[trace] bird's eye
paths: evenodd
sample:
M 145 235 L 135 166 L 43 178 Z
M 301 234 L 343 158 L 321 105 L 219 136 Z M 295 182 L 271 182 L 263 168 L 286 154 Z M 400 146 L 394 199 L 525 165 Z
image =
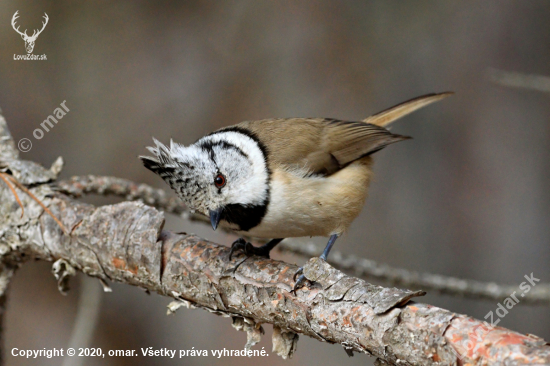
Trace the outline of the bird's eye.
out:
M 225 186 L 226 182 L 226 180 L 224 176 L 221 173 L 217 175 L 214 180 L 214 183 L 217 188 L 221 188 Z

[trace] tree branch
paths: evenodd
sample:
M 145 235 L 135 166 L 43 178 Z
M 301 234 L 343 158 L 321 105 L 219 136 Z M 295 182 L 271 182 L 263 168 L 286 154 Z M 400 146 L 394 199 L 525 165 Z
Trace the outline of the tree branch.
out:
M 79 301 L 78 299 L 77 313 L 74 324 L 69 343 L 69 347 L 74 349 L 83 348 L 92 348 L 93 335 L 98 324 L 101 302 L 103 292 L 96 282 L 91 277 L 81 276 L 80 280 Z M 80 366 L 85 365 L 86 361 L 85 357 L 66 357 L 63 361 L 62 366 Z
M 529 74 L 514 72 L 499 70 L 500 69 L 489 68 L 487 71 L 487 76 L 489 80 L 497 84 L 509 87 L 522 88 L 545 92 L 550 92 L 550 77 L 548 76 L 533 74 Z
M 60 193 L 56 193 L 44 179 L 54 173 L 28 161 L 10 159 L 0 162 L 0 168 L 15 177 L 24 177 L 32 192 L 68 230 L 66 234 L 49 214 L 28 195 L 21 193 L 19 197 L 26 211 L 23 216 L 11 189 L 0 184 L 0 254 L 3 265 L 12 268 L 32 258 L 53 261 L 64 260 L 62 273 L 71 267 L 94 277 L 133 285 L 176 299 L 169 307 L 173 310 L 182 305 L 201 308 L 222 316 L 232 317 L 235 328 L 246 331 L 248 335 L 247 348 L 258 342 L 262 323 L 274 324 L 274 349 L 284 357 L 291 356 L 296 348 L 297 334 L 302 334 L 324 341 L 341 344 L 346 350 L 371 354 L 379 358 L 378 364 L 439 365 L 474 364 L 482 361 L 489 365 L 550 364 L 550 347 L 539 337 L 522 335 L 500 327 L 491 328 L 472 318 L 432 306 L 408 301 L 424 293 L 375 286 L 344 274 L 318 258 L 313 258 L 304 265 L 304 273 L 312 284 L 299 290 L 295 296 L 290 293 L 296 266 L 282 262 L 256 257 L 248 258 L 241 254 L 228 261 L 229 248 L 212 243 L 193 235 L 177 234 L 163 230 L 164 218 L 162 213 L 139 202 L 125 202 L 114 205 L 98 207 L 78 202 Z
M 501 301 L 517 290 L 517 285 L 500 285 L 493 282 L 484 282 L 428 273 L 421 273 L 378 263 L 372 260 L 365 259 L 352 255 L 346 255 L 334 249 L 328 262 L 333 266 L 363 279 L 375 278 L 394 285 L 427 290 L 438 293 L 471 298 Z M 91 193 L 103 195 L 113 195 L 129 200 L 139 200 L 157 208 L 178 215 L 182 215 L 187 219 L 211 225 L 206 217 L 189 213 L 184 204 L 175 197 L 169 198 L 165 191 L 161 189 L 157 189 L 145 184 L 139 184 L 126 179 L 102 176 L 86 175 L 88 176 L 74 176 L 68 180 L 57 182 L 59 191 L 78 197 Z M 309 258 L 318 255 L 323 250 L 313 243 L 287 239 L 278 245 L 277 249 Z M 522 298 L 521 304 L 550 304 L 550 284 L 540 283 Z

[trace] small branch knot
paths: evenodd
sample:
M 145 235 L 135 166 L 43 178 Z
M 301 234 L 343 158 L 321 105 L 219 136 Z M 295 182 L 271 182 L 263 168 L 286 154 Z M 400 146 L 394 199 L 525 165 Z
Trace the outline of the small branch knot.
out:
M 273 347 L 272 351 L 283 358 L 283 359 L 292 358 L 296 350 L 299 337 L 296 333 L 289 331 L 284 330 L 274 324 L 273 329 L 273 335 L 272 337 Z
M 233 321 L 232 325 L 236 330 L 241 331 L 245 331 L 247 334 L 247 342 L 245 345 L 245 350 L 250 350 L 252 346 L 258 343 L 261 339 L 261 335 L 265 334 L 264 330 L 259 323 L 256 323 L 253 319 L 245 317 L 232 317 Z
M 63 259 L 58 259 L 52 266 L 52 272 L 56 279 L 58 284 L 58 289 L 62 295 L 67 295 L 67 291 L 70 289 L 68 285 L 70 277 L 76 276 L 76 271 L 68 262 Z

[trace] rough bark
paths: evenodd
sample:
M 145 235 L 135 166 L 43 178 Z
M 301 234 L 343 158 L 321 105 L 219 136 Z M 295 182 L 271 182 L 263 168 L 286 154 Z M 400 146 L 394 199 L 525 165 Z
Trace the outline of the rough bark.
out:
M 397 268 L 369 259 L 361 258 L 354 255 L 346 255 L 333 248 L 328 262 L 336 268 L 366 280 L 375 278 L 392 285 L 413 288 L 418 288 L 440 294 L 496 301 L 502 301 L 517 289 L 517 285 L 506 285 L 459 278 L 430 273 L 412 271 L 402 268 Z M 61 181 L 56 183 L 57 189 L 74 197 L 80 197 L 87 194 L 111 195 L 121 197 L 127 200 L 139 200 L 164 211 L 178 215 L 187 220 L 198 221 L 211 225 L 207 217 L 190 213 L 183 203 L 174 197 L 169 197 L 164 190 L 154 188 L 145 184 L 133 182 L 127 179 L 105 176 L 86 175 L 72 177 L 68 180 Z M 280 243 L 276 248 L 281 251 L 288 252 L 308 258 L 319 255 L 323 250 L 311 242 L 289 238 Z M 550 283 L 537 283 L 521 300 L 521 304 L 550 304 Z
M 65 279 L 75 269 L 105 281 L 115 281 L 140 287 L 175 299 L 170 306 L 171 312 L 181 306 L 201 308 L 222 316 L 232 317 L 234 326 L 248 333 L 247 349 L 257 342 L 262 332 L 261 323 L 274 324 L 274 349 L 283 357 L 291 356 L 296 350 L 297 333 L 323 341 L 340 344 L 349 352 L 361 352 L 373 355 L 380 359 L 379 364 L 434 365 L 486 364 L 499 365 L 550 364 L 550 347 L 540 338 L 524 335 L 499 327 L 478 331 L 485 326 L 480 321 L 433 306 L 408 301 L 424 293 L 376 286 L 344 274 L 318 258 L 311 259 L 304 267 L 304 273 L 312 284 L 291 295 L 296 266 L 282 262 L 258 257 L 247 258 L 241 254 L 228 261 L 229 249 L 193 235 L 178 234 L 163 230 L 164 218 L 162 213 L 139 202 L 125 202 L 114 205 L 98 207 L 82 203 L 53 190 L 51 184 L 60 169 L 59 161 L 47 170 L 34 163 L 18 160 L 15 153 L 3 154 L 0 148 L 0 169 L 27 185 L 35 196 L 61 221 L 67 232 L 29 195 L 17 190 L 24 212 L 10 189 L 0 181 L 0 261 L 7 268 L 13 268 L 32 258 L 55 262 L 60 287 L 64 288 Z M 10 142 L 9 134 L 4 134 L 3 143 Z M 8 131 L 0 120 L 0 130 Z

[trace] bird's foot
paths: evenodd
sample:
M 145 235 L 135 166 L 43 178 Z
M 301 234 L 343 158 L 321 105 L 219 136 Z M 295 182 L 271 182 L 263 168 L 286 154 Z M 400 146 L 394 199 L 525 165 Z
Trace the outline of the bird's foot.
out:
M 296 291 L 302 287 L 303 287 L 306 282 L 309 282 L 303 273 L 303 267 L 300 267 L 296 272 L 294 275 L 293 279 L 295 280 L 295 284 L 293 289 L 290 291 L 295 295 L 296 295 Z M 298 277 L 298 279 L 295 278 Z
M 249 242 L 242 238 L 239 238 L 232 244 L 229 255 L 229 259 L 230 261 L 235 251 L 242 251 L 246 256 L 250 256 L 254 255 L 261 256 L 266 258 L 270 258 L 269 254 L 271 249 L 265 245 L 261 247 L 255 247 Z

